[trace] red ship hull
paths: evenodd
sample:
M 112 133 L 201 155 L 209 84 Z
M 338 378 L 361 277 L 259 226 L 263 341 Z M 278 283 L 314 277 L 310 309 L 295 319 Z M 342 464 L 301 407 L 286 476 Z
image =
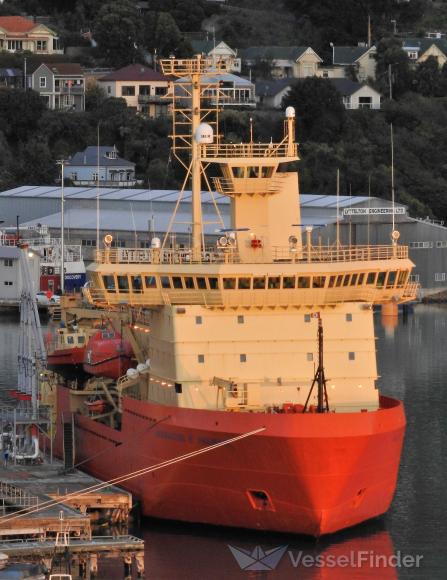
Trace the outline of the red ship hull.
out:
M 404 406 L 398 401 L 382 396 L 380 410 L 375 412 L 342 414 L 281 414 L 237 413 L 184 409 L 124 399 L 121 432 L 76 413 L 76 463 L 91 458 L 82 468 L 101 479 L 107 480 L 181 455 L 265 426 L 263 433 L 123 483 L 140 501 L 144 516 L 228 526 L 304 534 L 315 536 L 332 533 L 385 513 L 388 509 L 394 494 L 405 428 Z M 68 390 L 60 386 L 58 393 L 58 415 L 68 411 Z M 259 501 L 259 492 L 263 492 L 268 501 Z

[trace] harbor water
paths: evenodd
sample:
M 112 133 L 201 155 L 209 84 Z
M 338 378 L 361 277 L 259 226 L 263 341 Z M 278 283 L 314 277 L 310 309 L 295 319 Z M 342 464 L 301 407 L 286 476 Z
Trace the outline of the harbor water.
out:
M 231 579 L 248 578 L 330 580 L 407 578 L 441 580 L 447 578 L 447 483 L 447 359 L 445 355 L 447 326 L 447 306 L 417 305 L 413 312 L 400 314 L 397 326 L 391 317 L 383 326 L 380 314 L 376 314 L 376 330 L 379 376 L 378 384 L 384 393 L 404 400 L 408 424 L 397 490 L 393 504 L 387 515 L 357 527 L 317 541 L 298 537 L 147 520 L 134 533 L 146 540 L 146 578 L 161 580 Z M 6 391 L 16 384 L 17 365 L 18 318 L 2 315 L 0 319 L 0 398 L 6 401 Z M 115 562 L 106 565 L 101 573 L 104 580 L 123 578 L 121 566 Z

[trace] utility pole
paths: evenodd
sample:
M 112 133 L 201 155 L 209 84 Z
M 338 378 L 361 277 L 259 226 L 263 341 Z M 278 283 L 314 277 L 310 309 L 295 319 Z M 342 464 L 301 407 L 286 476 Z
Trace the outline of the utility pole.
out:
M 393 97 L 392 90 L 392 65 L 391 62 L 388 66 L 388 72 L 389 90 L 389 98 L 391 101 Z

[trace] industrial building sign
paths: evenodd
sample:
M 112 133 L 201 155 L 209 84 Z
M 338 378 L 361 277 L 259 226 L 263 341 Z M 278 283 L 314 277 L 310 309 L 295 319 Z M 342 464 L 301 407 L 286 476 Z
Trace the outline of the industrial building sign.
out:
M 365 207 L 361 207 L 359 208 L 345 208 L 343 211 L 343 215 L 347 216 L 378 215 L 383 215 L 390 214 L 401 215 L 406 213 L 406 207 L 373 207 L 369 208 Z

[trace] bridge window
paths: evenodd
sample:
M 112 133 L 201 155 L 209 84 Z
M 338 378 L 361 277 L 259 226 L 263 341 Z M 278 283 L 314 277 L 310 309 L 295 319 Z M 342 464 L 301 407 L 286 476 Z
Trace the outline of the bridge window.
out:
M 125 292 L 129 290 L 129 284 L 128 277 L 123 275 L 118 275 L 117 277 L 118 283 L 118 287 L 119 291 L 121 291 Z
M 259 169 L 260 168 L 251 166 L 247 168 L 247 177 L 250 178 L 257 178 L 258 176 Z
M 218 278 L 216 277 L 209 277 L 208 280 L 209 289 L 211 290 L 215 290 L 219 289 Z
M 332 288 L 335 286 L 336 278 L 338 277 L 334 276 L 330 276 L 328 287 L 331 288 Z
M 310 277 L 298 277 L 298 288 L 310 288 Z
M 351 280 L 350 283 L 351 286 L 355 286 L 357 282 L 358 274 L 352 274 Z
M 342 286 L 343 276 L 344 275 L 339 275 L 337 276 L 336 287 L 340 287 Z
M 346 287 L 349 285 L 351 275 L 350 274 L 346 274 L 344 277 L 343 282 L 343 286 Z
M 145 285 L 147 289 L 153 289 L 157 287 L 156 278 L 155 276 L 146 276 L 144 277 L 145 283 Z
M 403 287 L 405 284 L 407 279 L 408 273 L 408 271 L 400 271 L 398 277 L 398 281 L 397 286 L 399 287 Z
M 104 287 L 107 291 L 113 293 L 116 291 L 115 284 L 115 280 L 113 275 L 104 275 L 103 278 L 102 276 L 103 280 Z
M 295 283 L 296 281 L 294 276 L 284 276 L 283 279 L 283 288 L 286 289 L 291 289 L 295 288 Z
M 173 287 L 176 289 L 183 289 L 182 278 L 177 276 L 173 276 L 175 277 L 172 277 Z
M 280 287 L 280 278 L 279 276 L 277 277 L 268 277 L 268 289 L 279 289 Z
M 233 176 L 236 178 L 243 178 L 245 175 L 245 167 L 232 167 Z
M 261 167 L 261 177 L 264 178 L 268 178 L 272 177 L 274 169 L 273 167 Z
M 325 284 L 325 276 L 314 276 L 313 279 L 313 288 L 324 288 Z
M 223 278 L 223 288 L 226 290 L 231 289 L 235 289 L 236 287 L 236 279 L 234 278 Z
M 374 285 L 376 280 L 377 273 L 371 273 L 373 272 L 369 273 L 368 274 L 366 282 L 367 285 Z
M 361 286 L 362 285 L 363 285 L 365 275 L 364 273 L 360 273 L 358 277 L 357 285 Z
M 250 289 L 251 281 L 251 279 L 249 278 L 243 277 L 245 278 L 239 278 L 238 281 L 238 289 Z
M 206 280 L 204 277 L 197 277 L 196 280 L 198 289 L 202 289 L 206 290 L 207 289 Z
M 194 289 L 194 278 L 190 277 L 186 277 L 185 276 L 184 281 L 185 288 L 190 289 Z
M 133 291 L 138 293 L 142 292 L 142 280 L 140 275 L 135 275 L 137 276 L 131 276 L 131 281 L 132 289 Z
M 379 272 L 376 285 L 378 288 L 382 288 L 384 285 L 386 276 L 386 272 Z
M 171 287 L 171 285 L 170 280 L 168 276 L 161 276 L 160 279 L 162 288 L 165 289 L 170 289 Z
M 397 275 L 397 271 L 390 271 L 388 274 L 386 286 L 388 287 L 386 288 L 392 288 L 395 286 Z
M 265 289 L 265 284 L 266 280 L 265 277 L 254 277 L 253 280 L 253 289 Z

